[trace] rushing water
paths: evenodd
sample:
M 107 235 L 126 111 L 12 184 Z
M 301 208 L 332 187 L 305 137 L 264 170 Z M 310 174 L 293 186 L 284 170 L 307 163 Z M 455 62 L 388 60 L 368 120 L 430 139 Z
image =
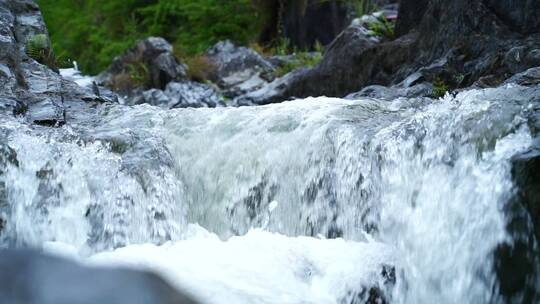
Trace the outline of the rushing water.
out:
M 8 165 L 2 178 L 6 186 L 7 203 L 0 205 L 0 213 L 6 222 L 0 238 L 2 246 L 37 246 L 93 264 L 118 264 L 153 269 L 207 303 L 364 303 L 373 287 L 392 303 L 497 303 L 497 278 L 493 270 L 493 252 L 498 243 L 509 241 L 503 209 L 513 193 L 509 159 L 532 143 L 526 119 L 539 90 L 520 87 L 503 88 L 467 91 L 440 99 L 400 99 L 390 102 L 367 99 L 353 101 L 320 97 L 260 107 L 162 110 L 151 106 L 102 105 L 98 107 L 75 107 L 68 112 L 68 125 L 61 128 L 30 126 L 20 119 L 1 117 L 0 136 L 17 154 L 18 165 Z

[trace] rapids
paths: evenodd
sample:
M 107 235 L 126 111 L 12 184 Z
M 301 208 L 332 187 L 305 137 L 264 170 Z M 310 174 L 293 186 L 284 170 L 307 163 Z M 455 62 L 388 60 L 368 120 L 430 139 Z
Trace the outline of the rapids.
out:
M 125 265 L 153 269 L 206 303 L 364 303 L 372 293 L 381 293 L 390 303 L 498 303 L 493 251 L 500 242 L 510 241 L 503 209 L 515 190 L 510 173 L 510 157 L 530 147 L 532 139 L 526 120 L 539 89 L 508 85 L 502 88 L 465 91 L 439 99 L 399 99 L 389 102 L 372 99 L 349 100 L 320 97 L 257 107 L 164 110 L 146 105 L 130 107 L 116 104 L 103 104 L 97 107 L 75 106 L 67 110 L 68 125 L 58 128 L 29 125 L 19 118 L 1 118 L 0 139 L 16 153 L 17 161 L 8 164 L 0 178 L 5 185 L 6 202 L 0 201 L 0 214 L 6 223 L 0 235 L 1 247 L 35 246 L 94 265 Z

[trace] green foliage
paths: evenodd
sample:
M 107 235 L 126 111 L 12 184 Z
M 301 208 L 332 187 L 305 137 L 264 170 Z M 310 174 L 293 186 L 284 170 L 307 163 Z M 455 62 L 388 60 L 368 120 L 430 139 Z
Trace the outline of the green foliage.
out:
M 322 54 L 320 52 L 312 53 L 302 52 L 298 52 L 293 54 L 294 58 L 281 67 L 277 69 L 274 73 L 276 77 L 280 77 L 285 75 L 299 68 L 306 67 L 312 67 L 316 65 L 320 62 L 322 58 Z
M 54 66 L 54 56 L 52 52 L 50 42 L 48 38 L 45 34 L 38 34 L 30 37 L 27 42 L 26 47 L 26 52 L 28 56 L 41 63 L 50 66 Z
M 444 97 L 445 94 L 449 91 L 449 87 L 442 79 L 438 78 L 434 81 L 433 86 L 433 95 L 437 98 Z
M 373 22 L 368 24 L 368 28 L 372 31 L 373 31 L 375 35 L 382 38 L 386 38 L 390 39 L 394 37 L 395 30 L 395 26 L 394 22 L 389 21 L 384 15 L 381 15 L 378 22 Z
M 201 52 L 220 40 L 229 39 L 241 44 L 246 44 L 256 36 L 259 30 L 259 13 L 251 4 L 251 0 L 124 0 L 120 1 L 104 0 L 38 0 L 48 26 L 56 53 L 68 61 L 77 60 L 84 73 L 95 74 L 105 69 L 115 56 L 119 55 L 134 44 L 137 40 L 150 36 L 161 36 L 171 42 L 176 48 L 187 54 L 193 54 Z

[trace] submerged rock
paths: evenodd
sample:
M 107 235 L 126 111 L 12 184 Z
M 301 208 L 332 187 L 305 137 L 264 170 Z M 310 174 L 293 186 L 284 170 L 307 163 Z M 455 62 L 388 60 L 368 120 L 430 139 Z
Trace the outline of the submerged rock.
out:
M 152 273 L 120 268 L 93 268 L 80 265 L 74 262 L 28 250 L 9 250 L 0 252 L 0 302 L 5 303 L 46 304 L 93 304 L 97 303 L 108 304 L 122 304 L 126 303 L 137 304 L 193 304 L 197 302 L 187 295 L 176 290 L 160 277 Z

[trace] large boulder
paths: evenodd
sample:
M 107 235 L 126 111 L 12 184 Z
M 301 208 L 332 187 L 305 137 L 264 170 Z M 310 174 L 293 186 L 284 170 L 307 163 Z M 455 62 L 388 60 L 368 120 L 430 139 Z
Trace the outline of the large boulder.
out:
M 442 82 L 451 89 L 467 87 L 481 79 L 490 79 L 482 83 L 492 86 L 497 86 L 510 76 L 540 64 L 540 27 L 534 17 L 540 13 L 537 1 L 524 0 L 492 1 L 479 1 L 457 0 L 453 1 L 433 0 L 404 0 L 400 2 L 399 14 L 393 39 L 384 39 L 380 42 L 376 42 L 371 39 L 361 24 L 352 24 L 332 42 L 319 65 L 288 78 L 285 84 L 280 80 L 283 89 L 271 96 L 255 103 L 279 102 L 291 98 L 323 95 L 341 97 L 360 90 L 365 86 L 374 85 L 392 86 L 401 83 L 410 76 L 416 77 L 415 82 Z M 249 94 L 241 99 L 250 99 Z M 528 23 L 522 20 L 533 20 Z
M 192 304 L 197 303 L 191 297 L 176 290 L 160 277 L 152 273 L 120 268 L 94 268 L 86 267 L 74 262 L 28 250 L 9 250 L 0 252 L 0 303 L 40 304 L 122 304 L 126 303 L 135 304 Z
M 173 53 L 173 47 L 164 39 L 160 37 L 151 37 L 138 41 L 135 46 L 126 51 L 123 55 L 116 57 L 108 68 L 97 77 L 97 83 L 110 87 L 123 94 L 128 94 L 137 89 L 149 89 L 151 88 L 164 89 L 167 84 L 172 81 L 176 81 L 185 80 L 187 76 L 186 71 L 186 66 L 177 61 Z

